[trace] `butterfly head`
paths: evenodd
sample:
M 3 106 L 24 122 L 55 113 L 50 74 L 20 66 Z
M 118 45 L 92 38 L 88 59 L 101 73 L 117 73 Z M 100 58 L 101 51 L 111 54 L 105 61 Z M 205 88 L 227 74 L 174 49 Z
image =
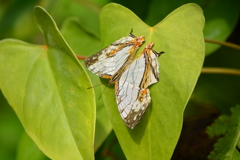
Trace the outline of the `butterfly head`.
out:
M 137 37 L 136 46 L 137 49 L 141 47 L 140 46 L 142 45 L 143 42 L 144 44 L 145 38 L 144 36 L 140 36 L 138 39 Z
M 154 42 L 150 42 L 152 43 L 147 44 L 145 48 L 146 49 L 151 49 L 154 44 Z

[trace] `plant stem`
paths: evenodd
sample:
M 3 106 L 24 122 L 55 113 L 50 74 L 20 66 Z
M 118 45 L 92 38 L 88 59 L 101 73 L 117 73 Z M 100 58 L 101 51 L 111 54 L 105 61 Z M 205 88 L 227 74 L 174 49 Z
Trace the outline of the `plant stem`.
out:
M 210 74 L 225 74 L 236 75 L 240 75 L 240 70 L 236 69 L 225 68 L 221 68 L 207 67 L 203 67 L 201 73 Z
M 84 60 L 89 57 L 77 55 L 75 56 L 80 60 Z
M 207 39 L 205 39 L 205 42 L 213 43 L 222 45 L 227 47 L 234 48 L 235 49 L 240 50 L 240 45 L 237 45 L 232 43 L 219 41 Z

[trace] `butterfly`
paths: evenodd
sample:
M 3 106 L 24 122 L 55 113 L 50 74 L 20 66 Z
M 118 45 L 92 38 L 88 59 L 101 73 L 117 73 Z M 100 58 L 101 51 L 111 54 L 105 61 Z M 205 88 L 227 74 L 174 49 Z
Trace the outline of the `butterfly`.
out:
M 134 59 L 134 56 L 136 52 L 140 47 L 144 41 L 144 36 L 138 37 L 132 34 L 132 30 L 129 35 L 118 40 L 113 43 L 109 46 L 92 56 L 84 60 L 88 69 L 93 73 L 101 77 L 110 79 L 109 84 L 115 83 L 115 94 L 119 112 L 123 120 L 128 127 L 132 129 L 136 126 L 144 114 L 149 105 L 151 101 L 150 92 L 147 88 L 150 85 L 159 81 L 159 67 L 158 58 L 163 52 L 159 52 L 159 53 L 152 49 L 153 43 L 147 44 L 143 51 Z

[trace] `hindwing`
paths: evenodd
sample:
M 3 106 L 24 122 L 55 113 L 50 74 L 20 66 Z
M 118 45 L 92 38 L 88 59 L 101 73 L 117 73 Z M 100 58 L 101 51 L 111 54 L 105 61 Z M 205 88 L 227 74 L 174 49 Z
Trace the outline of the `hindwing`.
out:
M 151 102 L 150 91 L 146 88 L 150 85 L 159 81 L 159 67 L 158 58 L 163 52 L 158 53 L 154 50 L 150 48 L 152 48 L 153 43 L 149 43 L 145 48 L 140 54 L 133 62 L 124 72 L 116 83 L 115 86 L 115 92 L 118 108 L 122 118 L 126 124 L 129 128 L 133 129 L 140 120 Z

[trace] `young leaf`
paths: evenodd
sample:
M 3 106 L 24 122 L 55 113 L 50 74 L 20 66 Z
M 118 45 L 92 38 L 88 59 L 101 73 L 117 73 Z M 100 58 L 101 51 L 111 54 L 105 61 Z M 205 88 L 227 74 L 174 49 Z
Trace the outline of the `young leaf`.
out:
M 42 7 L 36 7 L 34 11 L 37 23 L 45 38 L 46 45 L 42 46 L 32 45 L 21 41 L 9 39 L 0 42 L 0 88 L 11 106 L 12 106 L 28 134 L 42 151 L 45 154 L 52 159 L 71 159 L 75 160 L 88 159 L 90 160 L 94 158 L 94 152 L 93 143 L 95 123 L 95 105 L 94 94 L 92 90 L 87 89 L 91 84 L 86 73 L 69 47 L 61 35 L 55 23 L 49 14 Z
M 239 159 L 240 155 L 238 149 L 237 151 L 237 147 L 239 147 L 240 139 L 240 105 L 236 107 L 231 109 L 232 114 L 233 115 L 229 117 L 227 116 L 221 116 L 217 119 L 216 119 L 214 124 L 212 126 L 208 127 L 206 132 L 210 135 L 210 137 L 222 135 L 225 135 L 221 138 L 220 138 L 214 146 L 214 149 L 211 153 L 208 158 L 212 160 L 232 160 Z
M 224 115 L 221 116 L 217 119 L 215 121 L 213 125 L 207 129 L 208 136 L 209 135 L 212 139 L 215 136 L 219 136 L 225 134 L 227 131 L 229 127 L 229 122 L 230 118 L 228 116 Z
M 133 27 L 133 34 L 137 36 L 145 35 L 145 43 L 154 42 L 154 49 L 159 52 L 164 51 L 165 53 L 158 59 L 161 65 L 160 70 L 160 81 L 150 87 L 152 102 L 139 124 L 132 130 L 127 127 L 121 118 L 116 104 L 113 86 L 108 86 L 103 96 L 104 102 L 111 120 L 113 128 L 116 134 L 127 159 L 170 159 L 179 137 L 182 125 L 182 120 L 183 112 L 195 85 L 201 70 L 204 58 L 204 48 L 205 50 L 203 35 L 204 18 L 201 8 L 195 4 L 187 4 L 177 9 L 170 14 L 163 20 L 155 26 L 151 27 L 142 22 L 136 15 L 126 8 L 120 5 L 112 3 L 105 6 L 100 13 L 100 18 L 103 46 L 106 46 L 118 39 L 127 35 Z M 146 46 L 144 45 L 139 49 L 141 50 Z

